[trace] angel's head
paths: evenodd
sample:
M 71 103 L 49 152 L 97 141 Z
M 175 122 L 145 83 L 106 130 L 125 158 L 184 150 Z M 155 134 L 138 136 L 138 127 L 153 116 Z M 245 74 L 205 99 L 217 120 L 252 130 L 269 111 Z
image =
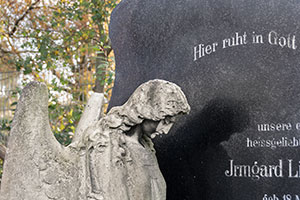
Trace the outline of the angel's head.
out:
M 126 103 L 122 106 L 113 108 L 107 115 L 117 114 L 118 121 L 115 117 L 115 122 L 120 121 L 114 125 L 116 125 L 116 127 L 120 127 L 123 131 L 127 131 L 132 127 L 139 124 L 145 125 L 152 124 L 152 127 L 156 126 L 155 134 L 167 133 L 178 116 L 184 114 L 188 113 L 190 111 L 190 107 L 185 96 L 180 87 L 173 83 L 167 81 L 155 79 L 147 82 L 139 86 L 130 97 Z
M 143 129 L 141 138 L 140 139 L 154 151 L 153 144 L 151 139 L 160 134 L 167 134 L 175 121 L 180 115 L 186 114 L 190 111 L 190 107 L 184 94 L 180 88 L 175 84 L 167 81 L 155 79 L 147 82 L 139 86 L 124 105 L 115 107 L 110 110 L 106 116 L 99 120 L 96 124 L 85 131 L 85 134 L 79 146 L 88 146 L 88 150 L 92 146 L 96 146 L 101 142 L 109 143 L 109 138 L 113 138 L 123 144 L 123 139 L 121 138 L 125 135 L 130 136 L 129 132 L 133 132 L 133 129 L 138 127 Z M 117 144 L 118 148 L 123 145 Z M 101 146 L 106 146 L 101 143 Z M 119 134 L 112 134 L 113 132 Z

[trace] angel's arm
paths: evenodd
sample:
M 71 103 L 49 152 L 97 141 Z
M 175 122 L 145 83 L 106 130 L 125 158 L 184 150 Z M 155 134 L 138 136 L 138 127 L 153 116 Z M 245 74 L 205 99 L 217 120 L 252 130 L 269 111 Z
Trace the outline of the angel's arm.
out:
M 90 197 L 94 197 L 94 199 L 101 200 L 100 198 L 109 199 L 110 191 L 110 183 L 112 176 L 111 167 L 110 169 L 111 163 L 111 157 L 110 144 L 109 137 L 99 133 L 99 137 L 97 137 L 97 141 L 94 141 L 92 145 L 90 145 L 87 154 L 87 173 L 89 177 L 90 190 L 89 195 Z

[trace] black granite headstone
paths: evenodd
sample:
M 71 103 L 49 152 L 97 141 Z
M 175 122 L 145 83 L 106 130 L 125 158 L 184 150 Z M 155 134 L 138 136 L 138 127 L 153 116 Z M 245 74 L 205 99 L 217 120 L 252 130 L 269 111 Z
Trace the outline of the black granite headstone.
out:
M 186 94 L 192 110 L 190 114 L 180 120 L 167 136 L 156 139 L 157 158 L 167 183 L 167 200 L 300 200 L 300 194 L 300 34 L 300 1 L 294 0 L 277 1 L 273 0 L 185 0 L 123 0 L 113 12 L 110 28 L 110 35 L 116 58 L 116 80 L 110 107 L 123 104 L 138 85 L 148 80 L 158 78 L 167 80 L 178 84 Z

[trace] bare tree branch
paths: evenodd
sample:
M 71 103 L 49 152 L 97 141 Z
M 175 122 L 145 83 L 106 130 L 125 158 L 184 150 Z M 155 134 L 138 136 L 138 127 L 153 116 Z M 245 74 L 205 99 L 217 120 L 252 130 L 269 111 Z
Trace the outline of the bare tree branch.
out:
M 3 54 L 14 54 L 29 53 L 39 53 L 39 51 L 30 50 L 16 51 L 9 51 L 5 50 L 0 47 L 0 52 Z
M 9 33 L 9 36 L 11 36 L 15 33 L 20 22 L 25 18 L 28 13 L 29 15 L 29 13 L 33 8 L 34 10 L 34 6 L 41 1 L 39 0 L 37 0 L 37 1 L 30 5 L 29 7 L 22 16 L 18 19 L 16 21 L 13 28 Z
M 6 147 L 4 145 L 0 144 L 0 159 L 4 160 L 5 158 L 6 151 Z

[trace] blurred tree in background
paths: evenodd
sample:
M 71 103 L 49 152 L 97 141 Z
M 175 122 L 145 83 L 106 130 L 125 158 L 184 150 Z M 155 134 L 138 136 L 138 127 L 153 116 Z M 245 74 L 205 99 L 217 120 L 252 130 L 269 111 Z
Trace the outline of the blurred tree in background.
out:
M 108 101 L 113 82 L 114 74 L 113 54 L 108 36 L 108 25 L 111 12 L 118 2 L 118 0 L 18 0 L 14 1 L 0 0 L 0 72 L 9 70 L 13 71 L 16 70 L 20 73 L 21 86 L 32 80 L 42 81 L 46 83 L 49 89 L 49 102 L 50 122 L 54 133 L 56 137 L 62 144 L 66 145 L 70 143 L 77 123 L 80 117 L 85 103 L 91 91 L 104 93 L 108 103 Z M 10 130 L 10 124 L 8 120 L 2 120 L 1 131 Z M 13 95 L 17 96 L 20 90 L 16 90 Z M 12 110 L 16 103 L 11 102 Z M 2 170 L 0 166 L 0 179 Z M 1 158 L 0 165 L 2 164 Z

